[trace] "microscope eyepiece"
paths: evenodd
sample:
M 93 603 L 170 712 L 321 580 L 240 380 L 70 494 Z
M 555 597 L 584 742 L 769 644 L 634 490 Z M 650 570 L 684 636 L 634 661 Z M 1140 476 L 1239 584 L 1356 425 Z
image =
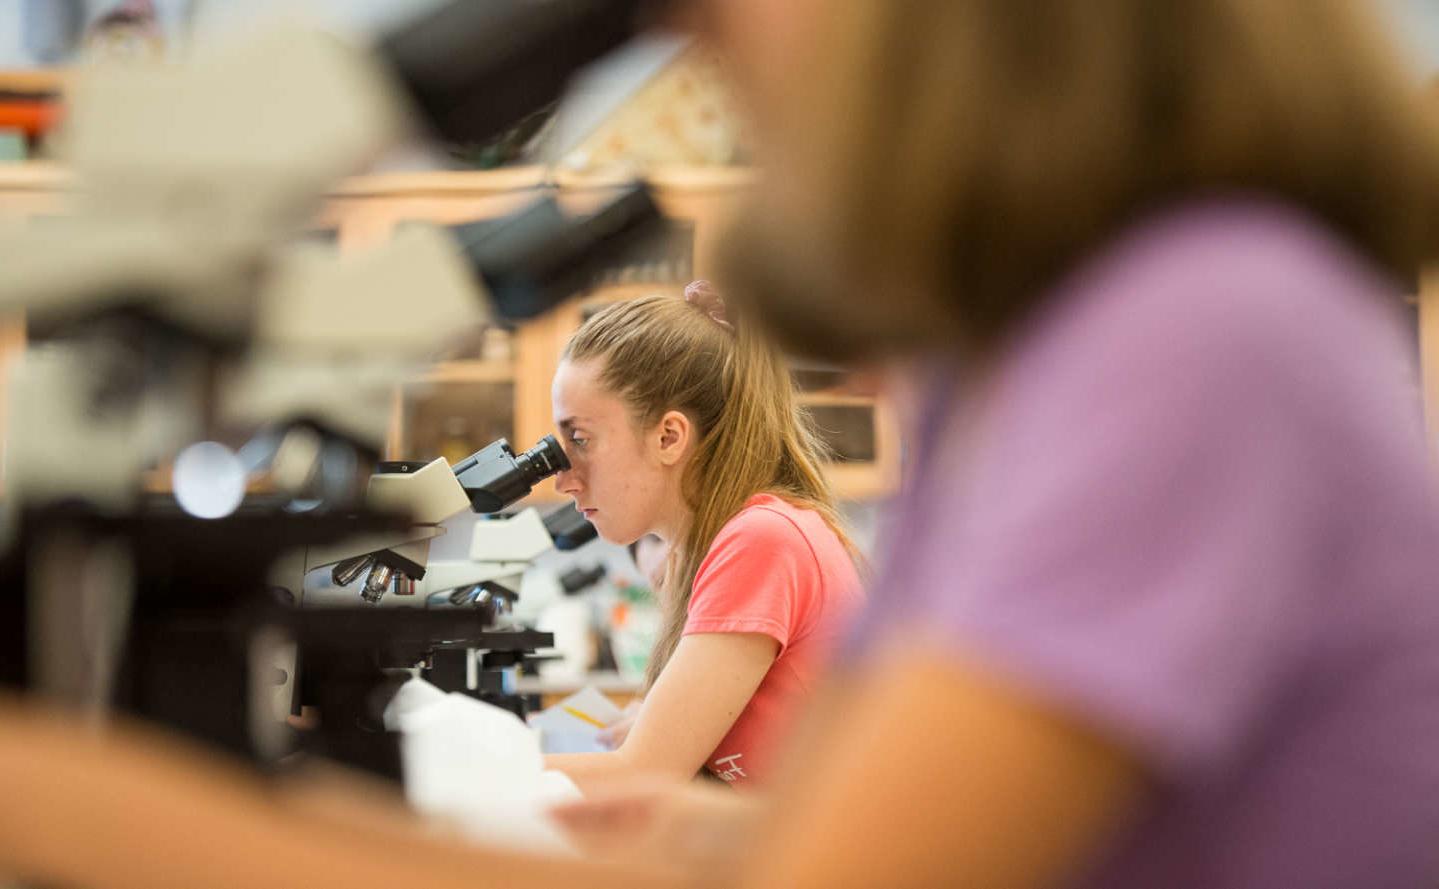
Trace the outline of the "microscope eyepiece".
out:
M 506 439 L 501 438 L 453 467 L 453 472 L 470 498 L 472 510 L 480 514 L 497 512 L 529 494 L 534 485 L 560 471 L 570 469 L 570 464 L 562 448 L 552 435 L 546 435 L 533 447 L 516 456 Z
M 566 455 L 554 436 L 546 435 L 535 446 L 516 457 L 515 462 L 518 469 L 531 486 L 563 470 L 570 468 L 570 464 Z

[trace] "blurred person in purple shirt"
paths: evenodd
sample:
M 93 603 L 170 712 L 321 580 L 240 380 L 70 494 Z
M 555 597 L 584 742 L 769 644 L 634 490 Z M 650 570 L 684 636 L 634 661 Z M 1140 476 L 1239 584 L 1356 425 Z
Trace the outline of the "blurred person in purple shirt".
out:
M 701 28 L 726 51 L 754 118 L 757 156 L 771 174 L 733 238 L 727 291 L 798 350 L 842 361 L 904 358 L 920 397 L 906 480 L 875 582 L 873 607 L 799 750 L 793 778 L 760 801 L 709 790 L 628 786 L 558 812 L 577 839 L 621 864 L 542 862 L 491 850 L 436 849 L 385 820 L 385 840 L 294 811 L 184 754 L 161 758 L 130 738 L 95 746 L 17 710 L 0 720 L 0 794 L 18 813 L 0 824 L 0 867 L 98 886 L 190 886 L 217 872 L 232 885 L 594 885 L 1089 887 L 1188 889 L 1417 889 L 1439 885 L 1439 506 L 1412 384 L 1413 339 L 1400 314 L 1399 286 L 1439 249 L 1439 134 L 1364 3 L 1330 0 L 1109 0 L 1027 3 L 1010 0 L 712 0 L 695 5 Z M 104 866 L 149 843 L 107 819 L 119 800 L 142 808 L 146 835 L 241 836 L 243 843 Z M 46 827 L 80 839 L 92 857 L 68 856 Z
M 846 730 L 818 761 L 782 840 L 788 862 L 869 842 L 887 850 L 866 866 L 839 855 L 828 874 L 857 884 L 1362 889 L 1439 886 L 1439 511 L 1415 388 L 1414 336 L 1403 320 L 1399 288 L 1435 251 L 1439 148 L 1427 110 L 1361 4 L 1282 2 L 1030 4 L 997 2 L 860 4 L 826 16 L 731 2 L 711 20 L 737 59 L 774 177 L 736 239 L 731 285 L 800 352 L 838 360 L 906 356 L 919 397 L 906 484 L 875 587 L 872 612 L 851 650 Z

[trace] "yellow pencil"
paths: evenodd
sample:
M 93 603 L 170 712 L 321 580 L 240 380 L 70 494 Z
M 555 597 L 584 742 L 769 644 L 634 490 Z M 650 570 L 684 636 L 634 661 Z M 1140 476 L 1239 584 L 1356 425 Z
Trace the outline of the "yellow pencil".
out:
M 562 705 L 562 709 L 569 714 L 581 720 L 598 728 L 606 728 L 605 724 L 597 720 L 591 716 L 575 708 L 566 705 Z

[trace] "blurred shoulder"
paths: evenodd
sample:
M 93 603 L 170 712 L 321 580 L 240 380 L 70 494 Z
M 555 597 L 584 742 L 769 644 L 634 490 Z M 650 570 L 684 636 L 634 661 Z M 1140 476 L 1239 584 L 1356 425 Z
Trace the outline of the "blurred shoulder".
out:
M 1350 243 L 1312 214 L 1281 202 L 1243 197 L 1186 202 L 1139 220 L 1084 260 L 1059 282 L 1012 352 L 1014 370 L 1024 377 L 1067 375 L 1148 377 L 1150 382 L 1211 387 L 1313 386 L 1349 376 L 1399 378 L 1404 348 L 1399 296 L 1396 285 Z
M 1086 260 L 1058 286 L 1053 302 L 1063 307 L 1055 314 L 1082 321 L 1088 314 L 1155 326 L 1186 339 L 1221 333 L 1229 342 L 1240 343 L 1250 331 L 1267 341 L 1298 335 L 1302 339 L 1349 324 L 1386 325 L 1397 319 L 1397 287 L 1353 245 L 1316 216 L 1294 205 L 1253 197 L 1188 201 L 1139 220 Z

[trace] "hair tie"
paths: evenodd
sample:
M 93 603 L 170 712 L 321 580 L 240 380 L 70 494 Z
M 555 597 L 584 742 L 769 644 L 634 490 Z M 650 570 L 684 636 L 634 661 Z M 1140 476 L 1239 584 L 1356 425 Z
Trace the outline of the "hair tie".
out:
M 727 318 L 725 301 L 708 280 L 698 279 L 685 286 L 684 295 L 685 301 L 694 306 L 713 321 L 733 333 L 734 327 Z

